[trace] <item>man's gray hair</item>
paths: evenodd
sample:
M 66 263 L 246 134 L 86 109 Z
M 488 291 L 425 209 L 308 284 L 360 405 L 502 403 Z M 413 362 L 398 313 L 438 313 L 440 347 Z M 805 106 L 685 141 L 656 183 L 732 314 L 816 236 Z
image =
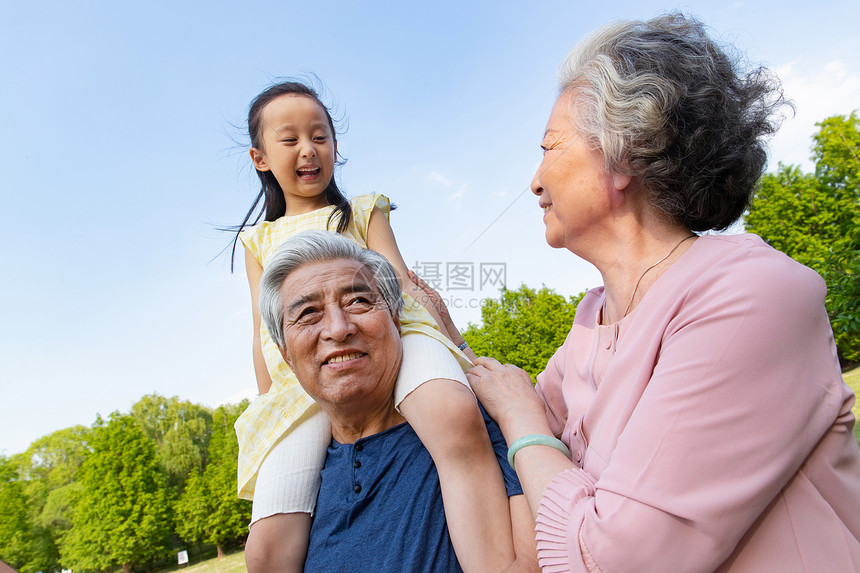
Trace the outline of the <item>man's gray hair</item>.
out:
M 369 249 L 362 249 L 351 240 L 332 232 L 312 230 L 298 233 L 283 243 L 268 263 L 262 275 L 260 283 L 259 302 L 261 317 L 269 332 L 272 339 L 281 350 L 285 350 L 285 341 L 283 332 L 284 314 L 284 304 L 281 294 L 281 287 L 290 274 L 305 264 L 343 259 L 360 263 L 368 272 L 386 303 L 393 317 L 397 316 L 403 303 L 401 285 L 394 269 L 385 257 Z

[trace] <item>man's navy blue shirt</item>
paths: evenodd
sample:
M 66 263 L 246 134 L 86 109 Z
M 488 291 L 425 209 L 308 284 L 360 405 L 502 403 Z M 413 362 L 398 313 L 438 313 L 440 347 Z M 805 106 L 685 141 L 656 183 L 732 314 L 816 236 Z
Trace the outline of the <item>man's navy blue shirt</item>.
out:
M 401 424 L 383 432 L 362 439 L 353 444 L 340 444 L 332 439 L 322 474 L 322 482 L 311 532 L 305 571 L 309 573 L 326 572 L 396 573 L 409 572 L 460 572 L 446 524 L 438 475 L 429 453 L 408 424 Z M 499 428 L 482 409 L 490 438 L 500 464 L 509 496 L 523 494 L 517 476 L 506 460 L 506 445 Z

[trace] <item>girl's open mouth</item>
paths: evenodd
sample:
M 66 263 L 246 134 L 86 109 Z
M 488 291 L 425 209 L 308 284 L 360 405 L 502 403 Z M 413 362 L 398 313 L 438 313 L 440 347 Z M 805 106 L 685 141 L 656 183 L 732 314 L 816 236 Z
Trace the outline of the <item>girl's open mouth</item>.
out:
M 312 167 L 304 168 L 304 167 L 296 170 L 297 175 L 301 178 L 313 178 L 319 175 L 321 168 L 317 167 Z

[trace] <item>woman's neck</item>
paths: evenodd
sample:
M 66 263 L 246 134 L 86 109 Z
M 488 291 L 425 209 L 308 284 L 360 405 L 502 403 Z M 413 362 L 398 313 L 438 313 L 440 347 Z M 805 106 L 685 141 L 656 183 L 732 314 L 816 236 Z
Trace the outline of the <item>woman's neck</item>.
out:
M 603 264 L 596 264 L 603 277 L 606 300 L 601 321 L 602 325 L 619 321 L 633 310 L 660 276 L 664 273 L 692 246 L 696 236 L 683 226 L 645 225 L 617 237 L 611 243 L 615 248 L 608 249 Z

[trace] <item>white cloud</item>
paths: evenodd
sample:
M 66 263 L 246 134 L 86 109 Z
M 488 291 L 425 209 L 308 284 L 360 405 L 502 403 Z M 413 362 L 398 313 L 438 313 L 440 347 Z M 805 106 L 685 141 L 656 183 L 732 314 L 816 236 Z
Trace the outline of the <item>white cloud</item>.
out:
M 216 400 L 214 407 L 217 407 L 228 404 L 236 404 L 247 398 L 248 400 L 252 401 L 258 394 L 256 387 L 248 386 L 240 391 L 229 395 L 227 397 Z
M 833 61 L 820 68 L 812 69 L 802 69 L 793 62 L 774 70 L 782 80 L 785 96 L 793 101 L 796 107 L 796 115 L 786 120 L 771 145 L 769 170 L 775 170 L 778 162 L 801 165 L 804 170 L 812 171 L 812 164 L 809 159 L 812 142 L 811 137 L 817 129 L 815 123 L 834 115 L 848 115 L 854 110 L 860 108 L 860 74 L 855 63 L 848 64 L 842 61 Z
M 462 184 L 455 193 L 449 195 L 449 199 L 456 201 L 459 203 L 462 199 L 465 192 L 467 188 L 467 184 Z
M 432 181 L 438 182 L 446 187 L 451 187 L 452 183 L 443 175 L 435 171 L 433 171 L 428 175 L 428 179 Z

